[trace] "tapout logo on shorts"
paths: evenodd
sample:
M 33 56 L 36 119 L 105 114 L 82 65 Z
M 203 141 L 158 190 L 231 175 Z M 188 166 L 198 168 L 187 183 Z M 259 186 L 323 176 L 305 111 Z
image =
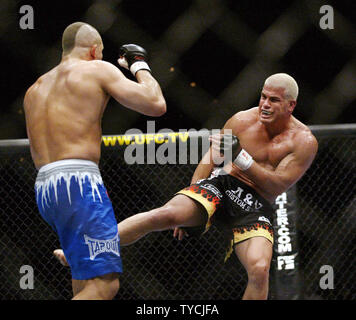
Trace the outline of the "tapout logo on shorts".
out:
M 90 260 L 94 260 L 96 256 L 102 253 L 112 253 L 120 257 L 119 245 L 119 241 L 118 232 L 115 237 L 111 239 L 105 240 L 95 239 L 90 237 L 86 235 L 84 235 L 85 242 L 88 246 L 90 255 Z

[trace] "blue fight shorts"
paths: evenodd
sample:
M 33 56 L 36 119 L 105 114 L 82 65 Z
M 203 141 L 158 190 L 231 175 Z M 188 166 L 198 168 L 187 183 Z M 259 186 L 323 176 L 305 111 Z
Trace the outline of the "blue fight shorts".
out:
M 73 279 L 84 280 L 113 272 L 122 273 L 122 263 L 120 253 L 120 239 L 118 233 L 116 220 L 111 202 L 104 186 L 98 166 L 92 161 L 71 159 L 53 162 L 40 168 L 36 179 L 35 188 L 37 205 L 42 216 L 58 235 L 60 243 L 71 270 Z

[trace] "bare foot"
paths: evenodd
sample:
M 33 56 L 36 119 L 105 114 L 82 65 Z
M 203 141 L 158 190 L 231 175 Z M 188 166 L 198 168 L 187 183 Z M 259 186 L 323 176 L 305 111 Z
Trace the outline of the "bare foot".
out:
M 53 251 L 53 254 L 62 265 L 67 267 L 69 266 L 67 262 L 66 258 L 62 249 L 57 249 Z

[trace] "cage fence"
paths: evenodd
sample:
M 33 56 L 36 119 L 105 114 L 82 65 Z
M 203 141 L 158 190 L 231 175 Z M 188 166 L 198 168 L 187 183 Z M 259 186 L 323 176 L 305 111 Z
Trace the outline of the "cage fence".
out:
M 297 299 L 321 299 L 340 300 L 356 298 L 355 282 L 356 278 L 355 265 L 356 203 L 355 182 L 356 146 L 356 128 L 327 131 L 327 126 L 314 131 L 320 144 L 317 157 L 296 188 L 298 207 L 296 223 L 298 250 L 297 270 L 300 283 Z M 70 269 L 61 266 L 52 255 L 52 251 L 61 246 L 53 230 L 43 221 L 37 209 L 34 193 L 35 169 L 32 162 L 26 140 L 2 141 L 0 148 L 0 188 L 1 192 L 0 247 L 0 300 L 30 299 L 44 300 L 68 299 L 72 298 Z M 247 274 L 235 256 L 224 263 L 225 245 L 223 234 L 217 228 L 213 227 L 200 238 L 190 238 L 180 241 L 173 238 L 173 230 L 152 233 L 135 243 L 122 249 L 124 272 L 120 278 L 120 290 L 115 299 L 128 300 L 144 299 L 185 300 L 229 300 L 241 298 L 247 283 Z M 134 214 L 150 210 L 163 205 L 178 191 L 188 185 L 197 164 L 170 163 L 166 164 L 127 164 L 124 157 L 125 145 L 118 144 L 107 147 L 103 144 L 100 166 L 104 182 L 113 205 L 118 222 Z M 333 289 L 323 290 L 320 285 L 321 273 L 320 268 L 325 265 L 333 267 L 335 281 Z M 34 273 L 34 289 L 21 289 L 21 266 L 32 266 Z M 274 256 L 271 271 L 269 300 L 284 296 L 275 284 L 276 270 L 276 260 Z

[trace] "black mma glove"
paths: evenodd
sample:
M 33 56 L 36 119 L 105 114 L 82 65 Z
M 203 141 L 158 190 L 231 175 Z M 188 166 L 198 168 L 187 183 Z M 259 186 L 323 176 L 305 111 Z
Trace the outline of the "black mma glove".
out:
M 120 57 L 118 60 L 119 65 L 131 71 L 131 73 L 135 76 L 138 71 L 141 70 L 147 70 L 151 72 L 151 71 L 146 61 L 147 59 L 147 53 L 145 49 L 137 45 L 133 44 L 128 44 L 121 46 L 119 52 Z
M 213 136 L 211 136 L 212 146 L 216 153 L 218 147 L 219 154 L 223 157 L 225 161 L 232 161 L 236 165 L 243 171 L 247 170 L 252 164 L 254 160 L 245 150 L 241 148 L 240 143 L 237 137 L 231 134 L 220 134 Z
M 225 134 L 221 136 L 220 145 L 220 154 L 223 156 L 227 155 L 228 157 L 231 153 L 231 161 L 236 158 L 238 154 L 241 149 L 239 141 L 237 137 L 231 134 Z

